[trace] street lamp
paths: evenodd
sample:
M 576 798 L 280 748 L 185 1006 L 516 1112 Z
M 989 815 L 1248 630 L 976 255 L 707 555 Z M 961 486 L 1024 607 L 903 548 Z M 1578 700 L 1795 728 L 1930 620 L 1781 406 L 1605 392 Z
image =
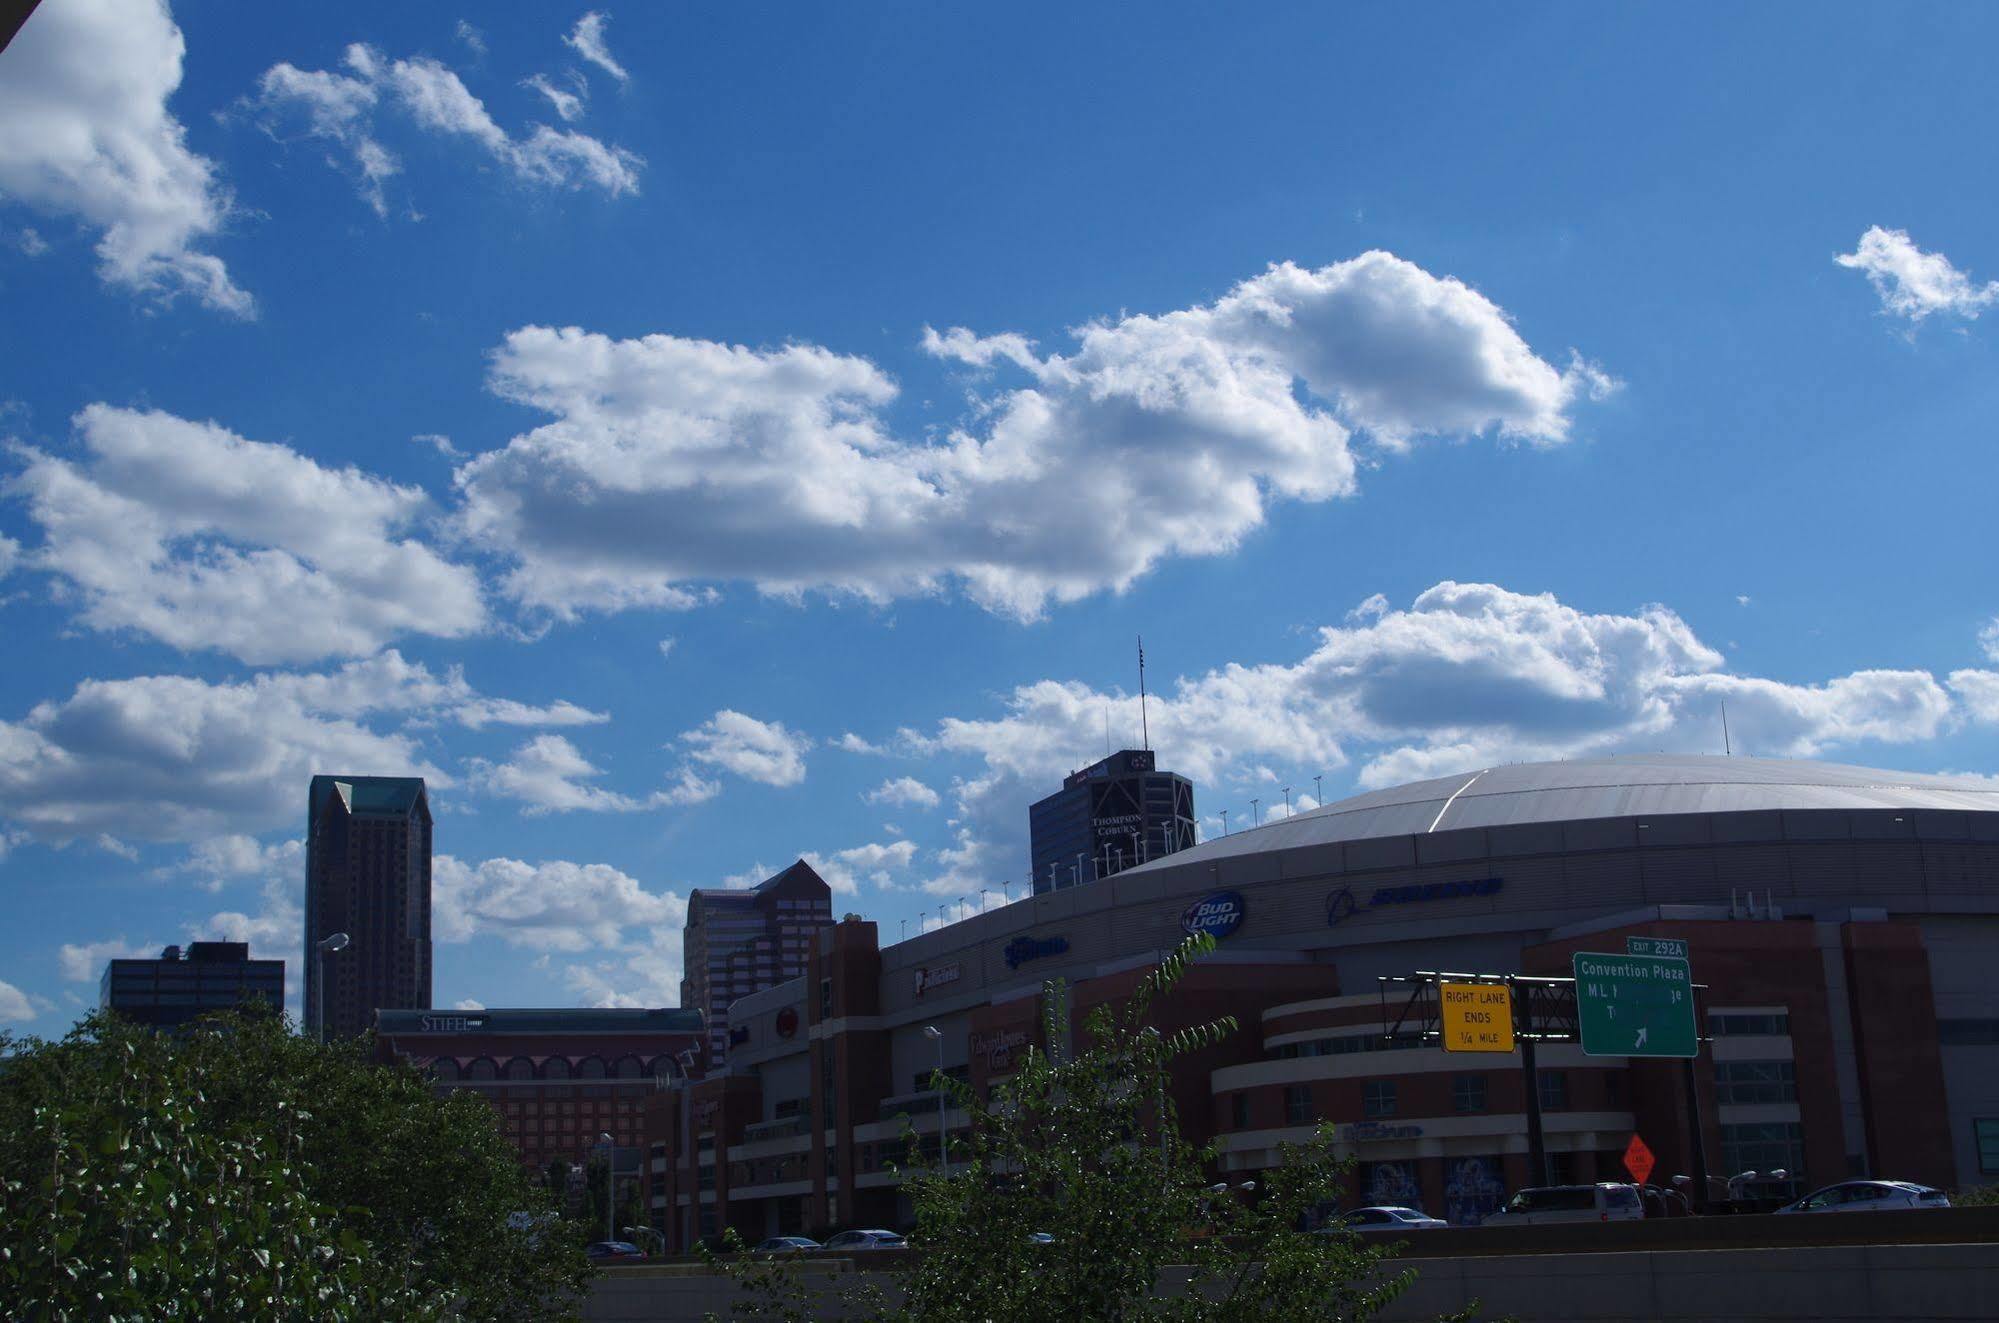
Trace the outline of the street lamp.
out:
M 325 979 L 325 955 L 340 951 L 349 946 L 350 936 L 344 931 L 331 934 L 315 944 L 315 984 L 317 995 L 315 1001 L 315 1036 L 321 1042 L 325 1042 L 325 1004 L 328 997 Z
M 938 1056 L 937 1072 L 938 1076 L 937 1084 L 939 1123 L 938 1139 L 940 1170 L 947 1164 L 947 1154 L 945 1134 L 946 1098 L 943 1086 L 944 1062 L 944 1044 L 942 1031 L 933 1025 L 926 1025 L 923 1030 L 924 1035 L 936 1044 Z

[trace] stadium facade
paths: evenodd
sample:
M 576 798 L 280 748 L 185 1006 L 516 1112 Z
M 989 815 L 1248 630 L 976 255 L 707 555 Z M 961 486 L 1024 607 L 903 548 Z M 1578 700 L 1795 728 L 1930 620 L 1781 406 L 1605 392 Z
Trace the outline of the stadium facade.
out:
M 1632 936 L 1686 941 L 1707 1034 L 1693 1068 L 1700 1148 L 1681 1062 L 1586 1055 L 1576 1043 L 1541 1044 L 1534 1082 L 1552 1180 L 1623 1179 L 1621 1156 L 1635 1134 L 1658 1155 L 1656 1182 L 1678 1174 L 1784 1170 L 1766 1195 L 1865 1174 L 1958 1187 L 1999 1173 L 1999 788 L 1984 783 L 1791 760 L 1653 756 L 1490 768 L 1370 793 L 1192 847 L 1088 885 L 1051 891 L 881 949 L 872 923 L 845 921 L 815 935 L 805 975 L 734 1003 L 728 1070 L 655 1093 L 647 1109 L 651 1216 L 675 1247 L 731 1224 L 750 1237 L 907 1220 L 891 1164 L 905 1155 L 905 1125 L 934 1147 L 939 1111 L 927 1081 L 938 1064 L 981 1089 L 1006 1076 L 1022 1047 L 1038 1041 L 1044 982 L 1064 979 L 1072 1022 L 1129 989 L 1193 925 L 1221 938 L 1160 1013 L 1163 1030 L 1233 1013 L 1241 1031 L 1180 1064 L 1175 1102 L 1194 1139 L 1216 1138 L 1229 1173 L 1252 1174 L 1327 1120 L 1358 1164 L 1359 1197 L 1409 1203 L 1471 1223 L 1535 1177 L 1528 1168 L 1527 1076 L 1516 1053 L 1454 1053 L 1394 1025 L 1378 978 L 1427 970 L 1562 976 L 1574 951 L 1622 952 Z

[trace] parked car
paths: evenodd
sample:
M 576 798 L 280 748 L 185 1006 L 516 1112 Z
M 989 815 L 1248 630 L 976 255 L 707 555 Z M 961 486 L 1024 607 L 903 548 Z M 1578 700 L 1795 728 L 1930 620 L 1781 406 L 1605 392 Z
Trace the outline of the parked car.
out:
M 819 1250 L 823 1248 L 819 1242 L 800 1236 L 779 1236 L 766 1239 L 754 1246 L 752 1252 L 763 1254 L 793 1253 Z
M 1592 1185 L 1574 1185 L 1526 1188 L 1516 1192 L 1503 1208 L 1484 1220 L 1482 1225 L 1493 1226 L 1643 1220 L 1644 1209 L 1636 1186 L 1605 1182 Z
M 1775 1209 L 1777 1213 L 1821 1213 L 1916 1208 L 1947 1208 L 1951 1206 L 1948 1196 L 1943 1190 L 1908 1182 L 1877 1180 L 1857 1180 L 1843 1182 L 1817 1190 L 1794 1202 Z
M 1371 1206 L 1352 1210 L 1338 1217 L 1335 1224 L 1362 1233 L 1385 1232 L 1389 1233 L 1446 1228 L 1450 1223 L 1427 1215 L 1418 1210 L 1401 1206 Z
M 907 1242 L 902 1235 L 883 1229 L 861 1229 L 839 1233 L 825 1242 L 823 1248 L 829 1251 L 892 1249 L 906 1248 Z
M 591 1262 L 624 1261 L 644 1261 L 647 1256 L 639 1247 L 632 1243 L 621 1241 L 598 1241 L 586 1246 L 586 1254 Z

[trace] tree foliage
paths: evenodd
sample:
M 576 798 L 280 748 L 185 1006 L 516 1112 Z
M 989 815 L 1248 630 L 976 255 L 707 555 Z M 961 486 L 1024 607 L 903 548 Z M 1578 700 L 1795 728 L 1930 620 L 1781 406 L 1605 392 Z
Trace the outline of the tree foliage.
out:
M 272 1014 L 245 1011 L 171 1037 L 102 1014 L 83 1021 L 60 1041 L 16 1041 L 0 1066 L 0 1292 L 15 1319 L 425 1320 L 449 1317 L 500 1322 L 573 1318 L 587 1267 L 574 1230 L 510 1217 L 546 1209 L 547 1200 L 522 1171 L 485 1101 L 469 1096 L 438 1099 L 415 1071 L 370 1062 L 361 1044 L 321 1045 L 297 1036 Z
M 968 1117 L 968 1128 L 953 1132 L 950 1167 L 913 1163 L 906 1187 L 915 1208 L 914 1260 L 900 1278 L 899 1301 L 878 1293 L 845 1301 L 848 1310 L 889 1323 L 1034 1323 L 1055 1318 L 1183 1323 L 1367 1319 L 1406 1289 L 1414 1274 L 1384 1269 L 1392 1247 L 1363 1241 L 1349 1231 L 1306 1231 L 1314 1213 L 1342 1197 L 1345 1173 L 1328 1127 L 1310 1144 L 1286 1147 L 1277 1166 L 1244 1183 L 1221 1180 L 1218 1148 L 1192 1146 L 1183 1138 L 1168 1085 L 1174 1059 L 1224 1040 L 1237 1027 L 1229 1017 L 1166 1034 L 1150 1025 L 1153 1010 L 1214 941 L 1205 935 L 1189 939 L 1147 976 L 1126 1004 L 1093 1009 L 1074 1052 L 1060 988 L 1044 998 L 1044 1045 L 1023 1052 L 1017 1071 L 982 1098 L 966 1084 L 941 1075 L 934 1081 Z M 809 1318 L 794 1277 L 766 1262 L 736 1266 L 744 1293 L 737 1317 Z

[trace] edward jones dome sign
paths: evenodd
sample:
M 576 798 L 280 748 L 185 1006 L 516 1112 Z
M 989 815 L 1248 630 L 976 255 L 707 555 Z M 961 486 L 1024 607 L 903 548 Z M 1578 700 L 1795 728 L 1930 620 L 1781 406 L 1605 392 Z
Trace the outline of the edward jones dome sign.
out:
M 1212 894 L 1193 903 L 1182 913 L 1181 926 L 1184 932 L 1190 936 L 1207 933 L 1218 941 L 1227 937 L 1237 930 L 1246 915 L 1246 903 L 1240 893 L 1235 891 L 1225 891 Z

